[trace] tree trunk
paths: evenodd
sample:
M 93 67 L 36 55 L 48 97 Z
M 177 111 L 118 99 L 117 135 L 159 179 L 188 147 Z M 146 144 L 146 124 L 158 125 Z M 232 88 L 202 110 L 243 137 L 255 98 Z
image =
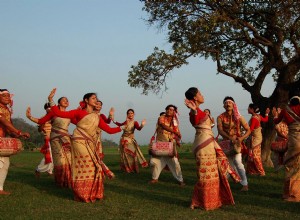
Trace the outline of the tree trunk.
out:
M 261 156 L 263 165 L 266 167 L 273 167 L 273 163 L 271 159 L 271 144 L 274 140 L 276 135 L 276 131 L 275 131 L 273 122 L 271 121 L 270 121 L 263 127 L 262 136 L 263 134 L 262 149 L 262 154 Z

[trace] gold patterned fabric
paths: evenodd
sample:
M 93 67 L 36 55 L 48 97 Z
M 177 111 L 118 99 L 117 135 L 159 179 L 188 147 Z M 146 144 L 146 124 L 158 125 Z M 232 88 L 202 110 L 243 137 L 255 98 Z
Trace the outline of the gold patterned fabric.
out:
M 265 173 L 261 159 L 261 150 L 262 136 L 261 127 L 258 127 L 252 131 L 251 136 L 249 137 L 251 141 L 250 142 L 250 146 L 248 146 L 248 154 L 247 167 L 246 171 L 248 174 L 255 175 L 265 176 Z M 254 117 L 258 120 L 260 121 L 260 118 L 256 116 L 252 116 Z
M 72 169 L 73 189 L 75 196 L 75 201 L 93 202 L 97 199 L 102 199 L 104 192 L 103 176 L 104 174 L 101 165 L 101 160 L 98 153 L 99 147 L 99 132 L 98 134 L 99 115 L 95 113 L 90 113 L 80 120 L 77 124 L 77 126 L 73 133 L 72 142 L 71 154 L 72 158 Z
M 120 165 L 122 170 L 128 173 L 134 172 L 138 173 L 139 171 L 139 163 L 142 167 L 146 167 L 149 165 L 148 164 L 136 141 L 134 137 L 134 129 L 135 131 L 134 121 L 132 120 L 133 121 L 128 121 L 126 125 L 125 126 L 124 131 L 121 137 L 120 142 Z
M 288 138 L 288 149 L 286 153 L 284 158 L 285 172 L 285 178 L 283 198 L 292 201 L 300 202 L 300 120 L 292 123 L 288 124 L 288 129 L 289 133 Z
M 211 127 L 209 117 L 205 121 L 196 126 L 196 133 L 194 142 L 193 147 L 193 151 L 195 156 L 197 167 L 197 174 L 198 180 L 194 188 L 191 205 L 195 207 L 200 207 L 206 210 L 211 210 L 216 209 L 223 205 L 227 205 L 234 204 L 234 200 L 232 194 L 227 178 L 227 174 L 231 174 L 235 179 L 235 181 L 240 181 L 239 177 L 231 168 L 227 159 L 225 155 L 215 140 Z
M 71 141 L 70 136 L 68 132 L 68 128 L 70 123 L 70 119 L 65 118 L 55 117 L 52 121 L 52 125 L 51 136 L 50 136 L 53 161 L 54 165 L 54 172 L 55 180 L 56 184 L 62 187 L 72 187 L 71 164 Z

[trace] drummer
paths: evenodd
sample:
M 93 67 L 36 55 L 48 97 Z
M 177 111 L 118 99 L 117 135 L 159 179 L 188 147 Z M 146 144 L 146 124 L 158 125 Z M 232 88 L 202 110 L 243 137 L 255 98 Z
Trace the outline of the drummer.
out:
M 20 137 L 29 138 L 29 133 L 24 133 L 14 127 L 11 122 L 11 112 L 12 104 L 11 95 L 7 89 L 0 89 L 0 137 Z M 10 193 L 11 192 L 4 191 L 3 187 L 8 172 L 9 164 L 10 164 L 9 157 L 1 157 L 0 155 L 0 195 L 9 195 Z
M 178 126 L 177 109 L 176 105 L 169 105 L 165 108 L 166 112 L 159 117 L 156 128 L 157 137 L 156 138 L 157 142 L 172 142 L 174 147 L 175 155 L 174 157 L 164 156 L 152 156 L 150 160 L 150 165 L 152 168 L 152 180 L 149 182 L 153 184 L 158 182 L 158 179 L 161 172 L 167 166 L 181 187 L 185 185 L 183 179 L 180 164 L 178 158 L 178 154 L 176 148 L 181 138 L 181 134 Z

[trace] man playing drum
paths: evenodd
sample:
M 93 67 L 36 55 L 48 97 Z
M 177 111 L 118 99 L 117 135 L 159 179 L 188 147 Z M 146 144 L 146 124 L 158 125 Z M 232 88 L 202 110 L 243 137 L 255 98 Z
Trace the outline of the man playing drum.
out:
M 152 156 L 150 162 L 152 169 L 152 179 L 149 183 L 157 183 L 160 174 L 163 169 L 167 166 L 172 173 L 175 178 L 178 182 L 180 186 L 184 186 L 184 184 L 180 164 L 178 160 L 178 156 L 176 148 L 177 142 L 179 142 L 175 140 L 181 139 L 181 135 L 178 126 L 178 121 L 176 115 L 177 111 L 177 107 L 173 105 L 168 105 L 165 110 L 166 110 L 165 115 L 160 116 L 158 120 L 157 131 L 156 129 L 157 135 L 157 142 L 172 142 L 175 152 L 175 156 L 171 157 L 167 156 Z
M 16 129 L 11 123 L 11 112 L 9 108 L 9 107 L 12 102 L 10 93 L 5 89 L 0 89 L 0 138 L 8 137 L 10 137 L 8 136 L 29 138 L 29 133 L 24 133 L 19 130 Z M 7 195 L 11 194 L 3 189 L 3 188 L 5 180 L 7 175 L 10 162 L 9 160 L 9 156 L 1 156 L 0 154 L 0 195 Z M 0 148 L 6 146 L 0 146 Z

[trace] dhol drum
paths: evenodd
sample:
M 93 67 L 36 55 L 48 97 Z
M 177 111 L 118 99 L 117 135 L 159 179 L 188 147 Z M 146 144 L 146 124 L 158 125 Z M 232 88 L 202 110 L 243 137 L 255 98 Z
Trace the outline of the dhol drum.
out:
M 281 137 L 277 137 L 275 142 L 271 143 L 271 149 L 273 152 L 280 153 L 285 153 L 287 151 L 288 147 L 287 142 L 289 141 L 286 139 Z
M 172 142 L 152 142 L 152 144 L 150 150 L 150 155 L 155 156 L 166 156 L 173 157 L 175 156 L 174 147 Z
M 225 154 L 225 155 L 230 156 L 231 156 L 235 154 L 241 153 L 241 145 L 235 144 L 230 140 L 221 140 L 223 141 L 219 141 L 219 143 L 218 143 L 221 148 Z
M 0 156 L 4 156 L 5 157 L 14 155 L 22 151 L 23 149 L 22 143 L 19 139 L 13 138 L 0 138 Z

